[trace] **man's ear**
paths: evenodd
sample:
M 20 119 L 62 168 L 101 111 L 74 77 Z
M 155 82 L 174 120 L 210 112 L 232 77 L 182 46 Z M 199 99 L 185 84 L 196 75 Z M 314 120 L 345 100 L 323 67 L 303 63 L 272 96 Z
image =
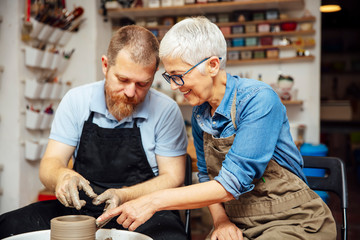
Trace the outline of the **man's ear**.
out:
M 104 76 L 106 76 L 108 69 L 108 60 L 106 56 L 104 55 L 103 54 L 101 59 L 102 63 L 102 69 Z

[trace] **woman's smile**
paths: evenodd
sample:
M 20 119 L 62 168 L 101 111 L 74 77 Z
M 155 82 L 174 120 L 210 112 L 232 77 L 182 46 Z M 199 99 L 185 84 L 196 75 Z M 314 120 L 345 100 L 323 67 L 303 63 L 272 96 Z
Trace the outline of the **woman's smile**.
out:
M 184 96 L 188 95 L 191 91 L 191 89 L 185 92 L 182 92 Z

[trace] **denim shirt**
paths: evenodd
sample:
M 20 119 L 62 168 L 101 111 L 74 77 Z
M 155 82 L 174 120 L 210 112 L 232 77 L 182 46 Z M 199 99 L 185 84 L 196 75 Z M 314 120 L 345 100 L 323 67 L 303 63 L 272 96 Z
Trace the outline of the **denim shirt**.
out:
M 223 99 L 212 117 L 210 112 L 211 108 L 207 102 L 199 106 L 193 107 L 192 122 L 192 128 L 197 157 L 198 174 L 200 182 L 209 181 L 204 153 L 203 140 L 203 132 L 207 132 L 217 138 L 225 138 L 235 134 L 234 141 L 222 164 L 219 174 L 215 179 L 230 193 L 237 199 L 242 194 L 252 190 L 254 186 L 252 183 L 253 179 L 261 178 L 269 161 L 273 159 L 280 165 L 291 171 L 304 181 L 307 182 L 302 170 L 303 166 L 303 160 L 301 155 L 292 139 L 285 106 L 281 102 L 278 96 L 269 85 L 257 80 L 247 79 L 227 74 L 226 90 Z M 234 94 L 236 94 L 236 114 L 235 119 L 236 129 L 233 124 L 230 115 Z

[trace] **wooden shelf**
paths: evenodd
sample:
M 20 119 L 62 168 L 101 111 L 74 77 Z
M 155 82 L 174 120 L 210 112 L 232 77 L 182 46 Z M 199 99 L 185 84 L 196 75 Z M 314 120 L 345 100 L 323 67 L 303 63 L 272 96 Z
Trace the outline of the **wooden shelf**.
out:
M 264 23 L 273 24 L 278 24 L 286 22 L 295 22 L 299 23 L 308 22 L 315 22 L 316 20 L 316 18 L 312 16 L 311 17 L 295 18 L 278 19 L 268 20 L 258 20 L 254 21 L 238 22 L 215 23 L 220 27 L 232 26 L 245 25 L 255 25 Z
M 216 13 L 230 13 L 239 10 L 263 10 L 267 9 L 290 10 L 300 10 L 305 8 L 304 0 L 240 0 L 242 1 L 223 2 L 200 4 L 192 4 L 181 6 L 164 7 L 154 8 L 129 8 L 125 9 L 121 8 L 111 9 L 107 9 L 108 17 L 116 19 L 114 18 L 128 17 L 133 19 L 137 17 L 153 17 L 176 16 L 189 16 L 202 15 Z M 302 62 L 314 60 L 314 56 L 308 56 L 306 57 L 300 57 L 261 59 L 237 60 L 228 60 L 226 64 L 231 65 L 273 63 Z M 311 35 L 315 34 L 315 30 L 311 30 L 307 31 L 283 31 L 279 32 L 253 33 L 234 34 L 224 35 L 226 39 L 235 38 L 256 37 L 273 36 L 277 37 L 286 36 L 296 36 Z M 294 18 L 267 20 L 262 20 L 242 22 L 216 23 L 219 27 L 226 26 L 230 26 L 265 23 L 274 24 L 279 24 L 285 22 L 295 22 L 299 23 L 316 21 L 316 17 L 304 17 L 302 18 Z M 286 46 L 269 45 L 265 46 L 252 46 L 230 47 L 226 50 L 231 51 L 256 50 L 263 50 L 271 48 L 285 49 L 310 48 L 316 46 L 313 44 L 307 44 L 303 46 L 298 46 L 294 45 Z M 146 26 L 148 29 L 167 30 L 171 28 L 171 26 L 157 25 L 159 26 Z
M 234 38 L 255 37 L 274 36 L 285 36 L 304 35 L 311 35 L 315 34 L 315 30 L 309 30 L 307 31 L 290 31 L 272 32 L 268 32 L 258 33 L 260 32 L 250 33 L 234 34 L 224 35 L 225 39 Z
M 306 17 L 302 18 L 291 18 L 283 19 L 263 20 L 252 21 L 240 22 L 226 22 L 220 23 L 222 22 L 214 23 L 219 27 L 229 27 L 243 25 L 255 25 L 264 23 L 273 24 L 279 24 L 285 22 L 294 22 L 298 23 L 309 22 L 315 22 L 316 18 L 314 17 Z M 171 28 L 173 26 L 171 25 L 158 25 L 156 26 L 145 26 L 149 29 L 167 30 Z
M 279 63 L 296 62 L 313 61 L 315 57 L 313 56 L 305 56 L 301 57 L 294 57 L 284 58 L 280 58 L 266 59 L 268 58 L 261 59 L 257 59 L 239 60 L 227 60 L 227 65 L 235 65 L 250 64 L 254 64 L 273 63 Z
M 282 49 L 289 49 L 308 48 L 312 48 L 316 45 L 314 44 L 307 44 L 303 45 L 289 45 L 285 46 L 277 45 L 270 45 L 254 46 L 250 46 L 232 47 L 228 47 L 227 49 L 228 53 L 230 51 L 236 51 L 255 50 L 263 50 L 275 48 Z
M 282 103 L 285 105 L 302 105 L 303 103 L 303 101 L 301 100 L 285 100 L 287 101 L 283 100 L 282 99 Z
M 238 10 L 252 10 L 269 9 L 292 10 L 299 10 L 304 8 L 304 0 L 241 0 L 243 1 L 224 2 L 201 4 L 193 4 L 181 6 L 164 7 L 156 8 L 130 8 L 126 9 L 122 8 L 111 9 L 107 9 L 107 13 L 110 18 L 116 18 L 127 17 L 131 18 L 138 17 L 160 17 L 172 15 L 172 16 L 185 15 L 202 15 L 212 13 L 220 13 L 232 12 Z

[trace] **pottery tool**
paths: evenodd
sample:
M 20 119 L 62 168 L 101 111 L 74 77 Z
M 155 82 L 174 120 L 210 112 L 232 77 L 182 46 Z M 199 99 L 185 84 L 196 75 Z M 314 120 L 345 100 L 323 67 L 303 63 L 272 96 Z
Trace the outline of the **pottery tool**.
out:
M 25 16 L 22 28 L 21 35 L 22 41 L 24 41 L 26 42 L 30 40 L 31 39 L 30 34 L 33 28 L 33 26 L 30 20 L 31 8 L 31 0 L 27 0 L 26 3 L 25 12 Z

